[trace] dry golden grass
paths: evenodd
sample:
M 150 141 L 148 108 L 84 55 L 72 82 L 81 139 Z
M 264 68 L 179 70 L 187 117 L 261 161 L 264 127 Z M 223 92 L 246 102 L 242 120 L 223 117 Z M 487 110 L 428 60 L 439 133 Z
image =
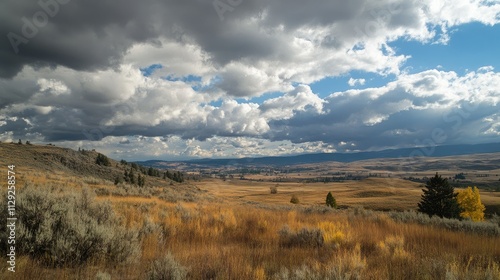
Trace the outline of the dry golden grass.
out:
M 170 252 L 180 264 L 188 269 L 188 279 L 315 279 L 500 279 L 500 237 L 485 236 L 410 223 L 397 223 L 384 213 L 352 210 L 326 211 L 305 211 L 303 207 L 324 204 L 327 192 L 332 191 L 339 205 L 352 207 L 359 206 L 374 209 L 415 209 L 421 193 L 421 185 L 396 178 L 371 178 L 366 180 L 337 183 L 280 183 L 277 194 L 271 194 L 269 187 L 277 183 L 233 180 L 206 180 L 195 184 L 210 195 L 220 197 L 222 201 L 203 199 L 189 203 L 171 203 L 154 196 L 121 196 L 105 195 L 97 197 L 98 201 L 109 201 L 121 223 L 131 230 L 138 230 L 142 250 L 140 256 L 131 264 L 111 264 L 101 261 L 92 261 L 83 266 L 75 267 L 49 268 L 26 256 L 18 256 L 16 274 L 8 273 L 4 264 L 0 271 L 0 279 L 94 279 L 98 273 L 108 273 L 112 279 L 145 279 L 152 263 Z M 21 189 L 24 183 L 33 184 L 48 191 L 75 192 L 83 188 L 117 190 L 110 181 L 85 182 L 85 176 L 72 175 L 64 172 L 46 172 L 35 167 L 19 165 L 18 185 Z M 320 230 L 323 243 L 317 246 L 305 246 L 301 243 L 282 245 L 280 233 L 285 227 L 293 234 L 303 230 Z M 480 192 L 484 204 L 500 204 L 499 193 Z M 299 196 L 302 205 L 291 205 L 289 201 L 293 193 Z M 178 190 L 159 184 L 158 189 L 166 188 L 174 193 Z M 0 261 L 5 264 L 5 257 L 1 256 Z M 189 188 L 184 184 L 178 188 Z
M 370 178 L 360 181 L 349 181 L 337 183 L 301 183 L 293 182 L 279 183 L 277 194 L 271 194 L 269 187 L 277 184 L 273 182 L 260 182 L 234 179 L 230 180 L 207 179 L 196 183 L 199 187 L 226 199 L 231 202 L 240 201 L 249 201 L 277 205 L 290 205 L 290 197 L 294 194 L 298 196 L 302 205 L 324 205 L 327 193 L 332 192 L 339 206 L 361 207 L 378 210 L 416 210 L 422 191 L 422 184 L 401 179 L 393 178 Z M 500 193 L 480 190 L 481 198 L 484 204 L 488 206 L 500 207 Z
M 112 198 L 115 210 L 127 227 L 141 230 L 142 255 L 133 265 L 112 267 L 97 263 L 84 267 L 57 269 L 48 269 L 38 265 L 36 261 L 23 257 L 19 258 L 16 278 L 3 270 L 0 274 L 1 279 L 93 279 L 98 272 L 107 272 L 115 279 L 144 279 L 151 262 L 164 256 L 166 252 L 171 252 L 181 264 L 189 269 L 188 279 L 273 279 L 282 274 L 307 273 L 321 279 L 325 277 L 356 275 L 364 279 L 442 279 L 448 274 L 457 276 L 459 280 L 468 275 L 482 277 L 488 273 L 499 279 L 500 238 L 481 236 L 412 224 L 400 224 L 381 213 L 356 215 L 351 211 L 338 211 L 323 213 L 306 213 L 300 210 L 261 209 L 250 206 L 208 203 L 194 204 L 176 204 L 163 202 L 153 198 Z M 317 228 L 322 230 L 325 243 L 320 247 L 295 246 L 281 247 L 279 232 L 286 226 L 295 231 L 305 228 Z

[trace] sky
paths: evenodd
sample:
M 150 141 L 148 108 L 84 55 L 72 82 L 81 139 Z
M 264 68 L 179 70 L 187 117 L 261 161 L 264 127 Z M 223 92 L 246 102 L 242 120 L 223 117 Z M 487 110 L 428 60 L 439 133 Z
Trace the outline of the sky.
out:
M 500 2 L 491 0 L 319 0 L 312 2 L 293 0 L 119 0 L 48 0 L 32 1 L 4 0 L 0 5 L 0 141 L 28 140 L 34 143 L 49 143 L 72 148 L 96 149 L 115 159 L 136 160 L 158 159 L 179 160 L 198 158 L 233 158 L 329 152 L 351 152 L 440 145 L 493 143 L 500 142 L 500 54 Z

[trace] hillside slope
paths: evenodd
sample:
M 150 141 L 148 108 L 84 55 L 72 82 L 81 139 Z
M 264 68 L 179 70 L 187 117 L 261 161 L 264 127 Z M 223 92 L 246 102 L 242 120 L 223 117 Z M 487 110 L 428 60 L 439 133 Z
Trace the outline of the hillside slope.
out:
M 110 159 L 111 165 L 107 166 L 96 164 L 96 159 L 99 153 L 95 151 L 75 151 L 71 149 L 58 147 L 50 145 L 30 145 L 22 144 L 0 143 L 0 163 L 2 166 L 11 165 L 15 165 L 19 168 L 25 168 L 31 170 L 51 172 L 61 172 L 70 175 L 94 176 L 102 179 L 113 180 L 117 176 L 121 175 L 124 171 L 124 166 L 120 167 L 119 163 Z
M 71 149 L 58 147 L 51 145 L 32 145 L 8 143 L 0 143 L 0 174 L 5 174 L 6 179 L 8 166 L 15 165 L 17 187 L 22 187 L 25 183 L 51 187 L 74 188 L 90 187 L 95 193 L 101 196 L 110 196 L 114 197 L 127 196 L 136 196 L 147 197 L 156 196 L 161 199 L 169 202 L 184 201 L 192 201 L 196 199 L 200 199 L 205 196 L 203 191 L 189 183 L 180 183 L 163 176 L 164 170 L 153 169 L 153 174 L 149 174 L 150 169 L 134 163 L 120 162 L 110 159 L 96 151 L 76 151 Z M 98 156 L 107 160 L 107 165 L 97 163 Z M 170 173 L 181 173 L 170 170 Z M 140 177 L 144 184 L 139 183 Z

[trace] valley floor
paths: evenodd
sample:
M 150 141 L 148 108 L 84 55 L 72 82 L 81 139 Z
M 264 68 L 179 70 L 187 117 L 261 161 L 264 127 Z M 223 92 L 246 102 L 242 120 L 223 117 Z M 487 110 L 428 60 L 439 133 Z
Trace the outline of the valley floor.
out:
M 209 179 L 179 183 L 155 177 L 146 177 L 146 187 L 138 187 L 131 184 L 78 174 L 63 168 L 46 170 L 39 160 L 33 166 L 17 162 L 16 209 L 19 220 L 16 229 L 16 273 L 8 271 L 6 253 L 0 255 L 0 279 L 279 279 L 500 279 L 500 219 L 494 215 L 484 223 L 433 218 L 414 212 L 421 195 L 421 184 L 398 178 L 369 178 L 364 180 L 333 183 L 273 182 Z M 500 202 L 499 192 L 481 190 L 481 199 L 491 209 L 498 209 Z M 331 191 L 341 209 L 334 209 L 324 206 L 326 194 Z M 120 175 L 127 166 L 113 161 L 109 171 Z M 0 230 L 0 250 L 7 252 L 6 232 Z M 296 195 L 300 203 L 290 204 L 291 195 Z M 85 171 L 96 167 L 91 164 L 78 167 Z M 6 199 L 0 199 L 0 208 L 6 210 Z M 6 221 L 7 211 L 0 211 L 0 219 Z M 277 187 L 277 194 L 271 194 L 270 187 Z M 18 152 L 25 161 L 28 153 Z M 0 161 L 3 165 L 9 160 L 4 157 Z M 8 197 L 4 187 L 1 196 Z M 0 176 L 7 178 L 3 169 Z

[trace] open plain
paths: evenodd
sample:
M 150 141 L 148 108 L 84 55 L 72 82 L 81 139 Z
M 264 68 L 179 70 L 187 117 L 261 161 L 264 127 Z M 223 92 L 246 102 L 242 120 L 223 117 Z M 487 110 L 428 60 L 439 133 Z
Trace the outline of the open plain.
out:
M 130 163 L 109 160 L 109 165 L 96 164 L 99 153 L 95 151 L 75 151 L 52 146 L 24 145 L 0 143 L 2 175 L 5 179 L 7 165 L 16 165 L 17 215 L 24 228 L 18 227 L 16 234 L 16 274 L 11 274 L 3 265 L 0 275 L 1 279 L 500 279 L 500 221 L 497 215 L 500 204 L 498 188 L 498 154 L 487 154 L 468 157 L 421 159 L 415 170 L 389 171 L 395 162 L 388 160 L 299 166 L 256 172 L 241 173 L 237 170 L 224 169 L 206 177 L 192 171 L 186 173 L 184 182 L 180 183 L 161 176 L 150 176 L 146 168 L 136 167 Z M 458 185 L 480 185 L 481 198 L 487 207 L 487 222 L 477 222 L 430 218 L 415 212 L 425 178 L 436 173 L 442 174 Z M 140 187 L 135 183 L 123 181 L 125 172 L 145 176 L 145 185 Z M 340 209 L 323 206 L 327 192 L 332 192 Z M 289 202 L 293 194 L 300 200 L 296 205 Z M 2 251 L 7 248 L 2 235 Z M 270 187 L 276 187 L 277 193 L 271 194 Z M 461 172 L 465 179 L 454 179 Z

